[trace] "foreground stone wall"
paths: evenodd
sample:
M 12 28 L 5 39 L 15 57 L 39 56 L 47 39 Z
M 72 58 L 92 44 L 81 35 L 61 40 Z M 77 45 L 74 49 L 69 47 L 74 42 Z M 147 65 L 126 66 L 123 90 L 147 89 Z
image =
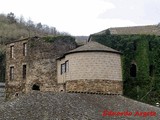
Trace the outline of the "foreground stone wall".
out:
M 86 79 L 88 80 L 81 80 L 67 81 L 66 84 L 66 91 L 69 92 L 73 92 L 88 93 L 93 93 L 108 94 L 115 94 L 118 95 L 116 94 L 120 95 L 123 94 L 123 85 L 122 81 L 118 81 L 106 80 L 98 80 L 96 79 L 90 80 Z

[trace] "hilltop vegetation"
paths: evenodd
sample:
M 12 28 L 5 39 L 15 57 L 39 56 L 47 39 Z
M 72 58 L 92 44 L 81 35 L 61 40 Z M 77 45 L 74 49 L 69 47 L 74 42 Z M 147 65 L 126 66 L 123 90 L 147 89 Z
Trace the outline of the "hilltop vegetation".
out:
M 21 37 L 25 37 L 40 36 L 51 36 L 64 35 L 68 35 L 68 33 L 63 32 L 59 32 L 55 27 L 51 27 L 47 25 L 42 24 L 41 22 L 37 23 L 35 23 L 31 20 L 27 20 L 26 22 L 23 16 L 19 17 L 19 18 L 14 15 L 15 14 L 11 12 L 6 15 L 4 14 L 0 14 L 0 43 L 2 44 L 8 41 L 10 41 L 21 38 Z

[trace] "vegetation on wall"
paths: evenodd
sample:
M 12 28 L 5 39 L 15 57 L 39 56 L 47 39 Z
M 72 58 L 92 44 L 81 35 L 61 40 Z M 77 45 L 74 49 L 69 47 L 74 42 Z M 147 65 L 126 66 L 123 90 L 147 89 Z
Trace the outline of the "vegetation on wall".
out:
M 159 36 L 149 35 L 116 35 L 104 34 L 102 35 L 91 35 L 91 40 L 96 41 L 102 44 L 113 48 L 114 49 L 121 51 L 123 54 L 122 58 L 123 72 L 124 91 L 124 95 L 130 97 L 130 98 L 145 102 L 151 104 L 155 105 L 155 103 L 160 101 L 160 56 L 160 38 Z
M 4 82 L 5 80 L 5 46 L 0 44 L 0 82 Z
M 70 40 L 75 42 L 75 38 L 71 36 L 46 36 L 42 38 L 47 42 L 53 42 L 57 40 Z

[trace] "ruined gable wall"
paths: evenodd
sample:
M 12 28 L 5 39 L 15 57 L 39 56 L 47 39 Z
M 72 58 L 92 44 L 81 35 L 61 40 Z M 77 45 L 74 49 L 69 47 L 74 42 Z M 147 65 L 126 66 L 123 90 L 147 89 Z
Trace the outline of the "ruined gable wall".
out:
M 76 48 L 76 44 L 74 40 L 66 39 L 58 39 L 54 41 L 50 42 L 47 41 L 41 38 L 35 37 L 33 38 L 29 38 L 24 40 L 20 40 L 15 42 L 9 43 L 6 46 L 6 98 L 9 99 L 13 98 L 22 93 L 30 92 L 31 91 L 34 84 L 38 84 L 40 86 L 40 90 L 43 91 L 56 91 L 57 89 L 56 67 L 56 58 L 62 55 L 66 52 L 75 48 Z M 14 65 L 14 80 L 10 80 L 10 67 Z M 27 42 L 27 54 L 25 57 L 23 54 L 23 43 L 24 43 Z M 10 59 L 10 46 L 11 46 L 14 45 L 14 57 Z M 23 67 L 24 63 L 26 66 L 26 79 L 23 79 Z
M 68 39 L 69 40 L 61 40 L 61 39 L 53 41 L 54 42 L 48 42 L 44 40 L 37 38 L 39 39 L 30 40 L 29 43 L 30 48 L 29 46 L 28 52 L 30 53 L 28 57 L 28 66 L 29 68 L 27 76 L 26 88 L 26 92 L 30 92 L 32 90 L 32 86 L 35 84 L 39 85 L 40 87 L 40 91 L 52 91 L 56 92 L 58 91 L 57 84 L 57 72 L 56 59 L 62 55 L 66 52 L 75 48 L 76 48 L 76 44 L 75 42 Z

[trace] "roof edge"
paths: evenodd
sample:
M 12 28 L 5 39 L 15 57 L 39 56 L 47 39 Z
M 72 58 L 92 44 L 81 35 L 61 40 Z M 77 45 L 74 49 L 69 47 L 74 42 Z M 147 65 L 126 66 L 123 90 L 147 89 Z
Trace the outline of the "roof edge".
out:
M 123 53 L 119 51 L 115 51 L 105 50 L 84 50 L 82 51 L 74 51 L 65 53 L 63 56 L 57 58 L 57 60 L 60 59 L 64 58 L 66 55 L 71 54 L 78 53 L 91 52 L 105 52 L 118 54 L 123 55 Z

